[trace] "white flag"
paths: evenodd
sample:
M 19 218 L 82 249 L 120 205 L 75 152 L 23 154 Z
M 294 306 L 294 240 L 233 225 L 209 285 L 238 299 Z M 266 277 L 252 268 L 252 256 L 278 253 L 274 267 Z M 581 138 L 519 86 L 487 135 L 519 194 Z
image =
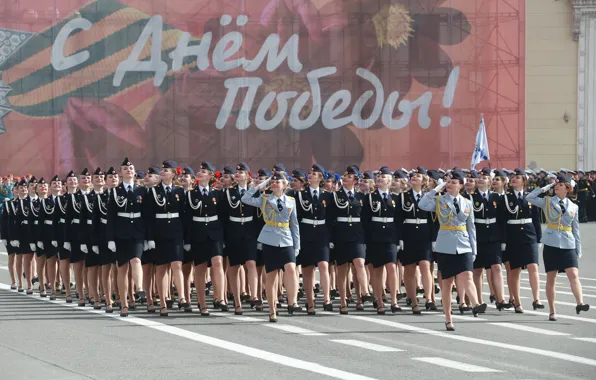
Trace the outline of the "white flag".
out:
M 486 131 L 485 126 L 484 120 L 482 117 L 480 124 L 479 129 L 477 133 L 475 147 L 472 158 L 471 163 L 471 169 L 474 170 L 476 165 L 482 161 L 486 160 L 490 160 L 490 156 Z

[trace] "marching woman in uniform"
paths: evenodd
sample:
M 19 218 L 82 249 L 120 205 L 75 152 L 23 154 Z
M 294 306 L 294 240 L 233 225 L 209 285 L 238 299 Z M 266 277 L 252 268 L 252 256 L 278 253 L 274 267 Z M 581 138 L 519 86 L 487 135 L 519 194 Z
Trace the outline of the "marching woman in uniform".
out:
M 190 250 L 184 249 L 183 256 L 182 270 L 184 278 L 184 285 L 185 289 L 184 293 L 187 295 L 191 304 L 191 284 L 193 281 L 193 259 Z M 195 172 L 191 167 L 187 166 L 183 168 L 177 168 L 177 172 L 179 172 L 178 181 L 184 192 L 185 196 L 195 188 Z M 185 222 L 183 227 L 187 228 L 188 226 Z M 189 310 L 193 310 L 190 307 Z M 145 286 L 146 290 L 147 286 Z
M 12 236 L 11 229 L 12 231 L 11 223 L 14 222 L 14 210 L 16 210 L 16 204 L 9 198 L 4 199 L 4 205 L 1 218 L 0 237 L 7 250 L 9 271 L 11 279 L 11 290 L 16 290 L 17 289 L 15 269 L 15 261 L 17 248 L 12 246 L 10 243 L 13 239 L 10 237 Z
M 200 169 L 196 174 L 199 184 L 186 193 L 185 226 L 184 249 L 189 252 L 194 266 L 194 280 L 198 301 L 197 305 L 202 316 L 210 316 L 205 297 L 205 282 L 209 262 L 215 257 L 221 258 L 223 254 L 224 237 L 222 223 L 223 192 L 210 188 L 210 183 L 214 177 L 215 166 L 208 162 L 202 162 Z M 222 275 L 214 288 L 214 297 L 222 297 L 223 293 Z M 219 296 L 215 292 L 220 292 Z
M 129 284 L 128 278 L 129 266 L 132 273 L 132 278 L 139 288 L 143 285 L 140 258 L 143 252 L 146 235 L 145 228 L 146 223 L 143 216 L 146 194 L 146 188 L 137 186 L 134 180 L 135 170 L 134 166 L 126 156 L 119 169 L 123 181 L 119 185 L 111 190 L 109 196 L 106 234 L 109 250 L 116 254 L 118 267 L 117 272 L 117 281 L 120 299 L 120 317 L 127 317 L 129 309 L 127 297 Z M 145 297 L 145 291 L 140 288 L 136 295 L 141 298 Z
M 314 297 L 315 275 L 315 270 L 318 266 L 320 276 L 320 281 L 323 293 L 324 303 L 322 308 L 326 311 L 334 311 L 330 298 L 329 275 L 329 240 L 332 231 L 333 221 L 328 219 L 327 206 L 330 202 L 330 193 L 322 192 L 320 186 L 324 180 L 325 169 L 318 164 L 314 164 L 308 177 L 308 186 L 304 189 L 295 193 L 295 197 L 297 204 L 297 216 L 300 227 L 301 253 L 296 262 L 302 266 L 302 271 L 307 303 L 307 315 L 315 315 L 315 301 Z
M 257 243 L 257 259 L 256 263 L 257 269 L 257 279 L 258 283 L 257 288 L 257 294 L 251 294 L 251 308 L 255 308 L 258 312 L 264 310 L 263 299 L 265 295 L 264 283 L 265 273 L 263 272 L 264 266 L 262 243 Z M 265 168 L 261 168 L 257 173 L 257 177 L 255 179 L 255 186 L 268 179 L 272 174 L 272 172 Z M 255 215 L 255 225 L 256 231 L 261 231 L 265 224 L 265 223 L 261 209 L 257 209 Z
M 163 162 L 160 173 L 161 183 L 152 189 L 145 195 L 146 221 L 148 240 L 148 248 L 155 248 L 154 257 L 156 267 L 156 280 L 160 297 L 160 316 L 168 316 L 168 309 L 165 295 L 167 294 L 170 283 L 167 274 L 169 264 L 171 267 L 171 271 L 174 283 L 179 296 L 178 309 L 192 310 L 185 293 L 183 274 L 182 270 L 184 229 L 183 224 L 183 214 L 185 210 L 185 195 L 182 188 L 175 188 L 173 184 L 176 174 L 177 163 L 168 160 Z
M 436 248 L 438 265 L 442 275 L 442 289 L 452 289 L 454 277 L 457 288 L 465 290 L 473 306 L 473 316 L 486 311 L 486 305 L 480 305 L 477 300 L 475 287 L 472 276 L 473 264 L 476 254 L 476 231 L 474 221 L 473 204 L 459 194 L 465 182 L 463 173 L 459 171 L 454 171 L 446 182 L 439 185 L 434 189 L 424 195 L 419 203 L 419 207 L 427 211 L 435 211 L 440 224 L 440 229 L 437 237 Z M 451 316 L 451 291 L 444 291 L 441 296 L 446 320 L 445 324 L 447 331 L 455 331 Z M 444 195 L 437 195 L 444 187 L 448 192 Z
M 390 292 L 391 312 L 395 313 L 402 310 L 397 303 L 397 293 L 398 283 L 396 267 L 397 259 L 398 231 L 400 227 L 395 199 L 389 192 L 389 187 L 392 181 L 392 172 L 386 168 L 382 168 L 375 180 L 377 186 L 377 190 L 368 194 L 364 198 L 362 214 L 362 221 L 366 236 L 368 262 L 373 266 L 371 275 L 373 291 L 377 301 L 377 314 L 385 315 L 384 302 L 384 271 L 386 268 L 387 281 Z
M 564 271 L 568 278 L 571 290 L 576 299 L 576 312 L 589 311 L 589 305 L 583 303 L 582 289 L 578 273 L 578 261 L 582 254 L 579 226 L 579 213 L 578 206 L 569 200 L 568 196 L 573 190 L 571 179 L 565 176 L 558 176 L 556 182 L 535 190 L 527 196 L 527 201 L 544 209 L 547 227 L 542 237 L 542 242 L 544 243 L 543 258 L 547 275 L 546 292 L 550 311 L 549 320 L 553 321 L 557 320 L 555 308 L 555 289 L 557 274 Z M 540 195 L 548 192 L 553 186 L 556 195 L 540 197 Z
M 539 258 L 538 247 L 542 233 L 540 221 L 539 209 L 526 199 L 527 175 L 523 169 L 517 167 L 511 180 L 511 189 L 501 198 L 501 203 L 498 207 L 502 219 L 501 223 L 506 223 L 506 237 L 505 250 L 510 262 L 511 274 L 511 281 L 507 280 L 513 297 L 512 301 L 516 313 L 523 313 L 520 294 L 520 278 L 522 269 L 528 269 L 533 298 L 533 309 L 543 309 L 544 305 L 540 301 L 540 289 L 538 269 Z
M 17 188 L 18 199 L 15 200 L 16 206 L 13 213 L 14 218 L 12 224 L 11 237 L 12 241 L 9 243 L 15 248 L 17 256 L 16 267 L 16 271 L 19 282 L 18 292 L 23 292 L 24 290 L 22 283 L 21 274 L 24 271 L 27 284 L 27 294 L 33 294 L 32 285 L 32 267 L 31 262 L 33 254 L 30 245 L 31 231 L 29 225 L 30 203 L 28 193 L 28 185 L 25 179 L 21 179 Z
M 59 234 L 63 235 L 63 231 L 56 218 L 58 208 L 57 203 L 62 187 L 62 183 L 57 175 L 51 179 L 50 186 L 50 196 L 41 199 L 41 204 L 39 221 L 39 225 L 41 230 L 38 240 L 38 247 L 43 250 L 46 257 L 46 263 L 48 275 L 48 281 L 51 287 L 51 291 L 50 300 L 55 300 L 57 292 L 56 281 L 58 253 L 59 252 L 57 236 Z
M 425 299 L 425 310 L 437 310 L 436 306 L 432 300 L 432 293 L 434 289 L 433 275 L 430 268 L 432 260 L 432 232 L 431 225 L 432 221 L 430 213 L 420 207 L 419 203 L 424 194 L 422 189 L 429 183 L 426 168 L 418 167 L 415 172 L 411 174 L 410 182 L 411 190 L 401 193 L 397 200 L 397 205 L 400 228 L 399 232 L 400 248 L 399 258 L 404 268 L 404 281 L 408 298 L 412 303 L 412 313 L 421 315 L 421 310 L 416 297 L 417 290 L 416 271 L 417 265 L 420 269 Z
M 348 314 L 347 306 L 348 284 L 348 273 L 352 264 L 356 274 L 362 297 L 362 302 L 371 302 L 375 299 L 368 293 L 368 279 L 364 264 L 365 264 L 366 251 L 364 230 L 361 221 L 361 215 L 364 199 L 363 195 L 355 191 L 355 187 L 358 183 L 360 175 L 359 170 L 352 165 L 347 167 L 342 180 L 343 187 L 338 191 L 331 193 L 331 201 L 327 211 L 334 223 L 334 227 L 330 244 L 330 248 L 335 250 L 337 266 L 337 286 L 339 290 L 341 300 L 340 309 L 340 314 Z M 363 309 L 363 304 L 357 303 L 357 309 Z
M 67 244 L 66 238 L 67 234 L 66 231 L 67 227 L 66 220 L 67 216 L 69 199 L 71 195 L 75 194 L 78 188 L 78 178 L 74 172 L 70 171 L 67 175 L 66 179 L 62 183 L 63 187 L 63 191 L 62 195 L 56 198 L 56 203 L 58 207 L 55 221 L 58 225 L 56 239 L 59 250 L 59 267 L 60 273 L 63 283 L 63 288 L 66 294 L 66 303 L 72 303 L 71 289 L 71 285 L 70 281 L 71 277 L 71 258 L 70 243 Z
M 513 288 L 511 280 L 512 278 L 510 274 L 511 272 L 510 264 L 506 249 L 506 226 L 503 221 L 500 222 L 501 228 L 501 245 L 502 261 L 506 269 L 507 281 L 509 296 L 509 303 L 510 305 L 513 298 L 511 292 Z M 498 195 L 497 205 L 502 204 L 502 198 L 505 194 L 508 186 L 509 180 L 505 172 L 497 169 L 493 171 L 494 175 L 492 182 L 492 189 L 494 193 Z M 493 276 L 489 273 L 493 270 L 485 268 L 487 272 L 487 276 Z M 497 212 L 497 217 L 501 216 L 501 212 Z
M 45 246 L 40 242 L 43 235 L 44 219 L 45 221 L 43 206 L 48 196 L 49 187 L 47 183 L 42 176 L 36 186 L 36 194 L 38 197 L 37 201 L 33 202 L 32 205 L 31 211 L 33 226 L 32 232 L 36 247 L 36 261 L 40 286 L 40 297 L 47 297 L 46 288 L 45 284 L 50 283 L 46 277 L 46 261 Z
M 148 244 L 145 244 L 143 253 L 141 258 L 141 262 L 143 275 L 143 287 L 145 290 L 147 298 L 147 313 L 154 313 L 155 311 L 154 296 L 157 294 L 154 290 L 156 286 L 154 279 L 155 277 L 155 248 L 148 248 Z M 147 193 L 160 182 L 160 175 L 161 169 L 156 166 L 150 166 L 147 171 L 143 182 Z
M 263 214 L 265 225 L 259 235 L 258 240 L 263 246 L 263 254 L 265 263 L 266 277 L 266 290 L 269 307 L 269 322 L 277 322 L 277 308 L 278 270 L 284 270 L 284 284 L 287 291 L 288 303 L 288 312 L 291 316 L 295 311 L 303 310 L 297 305 L 298 280 L 296 274 L 296 258 L 299 254 L 300 248 L 300 234 L 298 225 L 295 199 L 284 194 L 289 184 L 284 173 L 277 171 L 273 176 L 247 191 L 242 197 L 242 202 L 248 205 L 260 208 Z M 270 183 L 271 194 L 262 193 L 256 196 L 257 192 L 266 188 Z

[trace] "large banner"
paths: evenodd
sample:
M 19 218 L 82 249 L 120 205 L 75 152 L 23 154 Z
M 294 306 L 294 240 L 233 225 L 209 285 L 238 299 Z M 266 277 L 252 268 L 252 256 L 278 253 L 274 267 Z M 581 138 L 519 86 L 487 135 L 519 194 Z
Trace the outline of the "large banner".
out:
M 117 166 L 126 155 L 141 169 L 168 159 L 196 167 L 205 159 L 219 166 L 246 161 L 254 170 L 281 162 L 289 168 L 309 168 L 314 161 L 330 169 L 341 170 L 349 163 L 372 170 L 386 164 L 392 168 L 469 166 L 481 113 L 485 118 L 493 167 L 524 166 L 525 18 L 523 0 L 159 0 L 17 0 L 6 4 L 0 16 L 0 173 L 50 175 L 85 168 Z

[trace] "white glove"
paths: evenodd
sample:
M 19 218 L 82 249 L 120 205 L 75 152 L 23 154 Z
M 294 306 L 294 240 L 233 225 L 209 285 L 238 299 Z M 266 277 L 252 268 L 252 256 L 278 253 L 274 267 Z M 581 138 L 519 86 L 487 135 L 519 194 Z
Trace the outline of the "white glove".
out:
M 582 256 L 582 254 L 581 250 L 576 250 L 578 258 L 579 260 Z
M 404 244 L 403 240 L 400 240 L 399 243 L 400 250 L 403 251 L 404 249 Z
M 6 246 L 7 244 L 7 240 L 3 239 L 1 240 L 0 241 L 1 243 Z
M 506 243 L 501 243 L 501 250 L 504 251 L 506 250 Z
M 95 254 L 99 254 L 99 247 L 97 246 L 92 246 L 92 250 Z
M 16 247 L 16 248 L 20 247 L 20 242 L 18 240 L 14 240 L 10 242 L 11 246 Z
M 473 261 L 475 262 L 477 255 L 473 255 Z
M 298 257 L 299 256 L 299 252 L 300 250 L 299 249 L 295 249 L 295 256 Z
M 143 250 L 146 251 L 149 249 L 148 244 L 148 242 L 146 241 L 144 241 L 144 246 Z
M 40 249 L 44 249 L 44 245 L 43 242 L 39 241 L 38 240 L 37 245 Z
M 70 251 L 71 250 L 71 246 L 69 242 L 65 242 L 63 245 L 63 248 Z
M 538 243 L 539 249 L 542 249 L 544 245 L 542 244 L 544 243 Z
M 332 249 L 334 248 L 334 243 L 330 242 L 329 244 L 329 248 Z
M 155 241 L 148 241 L 148 248 L 150 249 L 154 249 L 156 248 Z
M 262 250 L 263 248 L 263 247 L 262 243 L 257 243 L 257 248 L 258 250 Z
M 185 244 L 184 246 L 184 250 L 188 252 L 188 250 L 189 252 L 191 248 L 191 244 Z
M 256 189 L 261 190 L 267 187 L 267 186 L 271 180 L 271 178 L 268 178 L 262 182 L 258 185 L 257 184 Z
M 81 244 L 80 246 L 80 250 L 85 253 L 88 253 L 88 250 L 86 244 Z
M 108 249 L 112 251 L 112 252 L 116 252 L 116 246 L 114 241 L 109 241 L 108 244 Z
M 440 182 L 434 189 L 434 191 L 438 193 L 439 192 L 443 190 L 444 187 L 445 189 L 446 183 L 447 182 Z
M 551 188 L 555 186 L 556 183 L 551 183 L 541 188 L 542 193 L 544 193 L 551 189 Z
M 436 250 L 436 242 L 432 242 L 432 251 L 435 252 Z
M 54 247 L 58 247 L 58 242 L 56 241 L 52 241 L 51 243 Z
M 29 245 L 32 252 L 35 252 L 36 250 L 36 244 L 32 243 L 29 244 L 31 245 Z

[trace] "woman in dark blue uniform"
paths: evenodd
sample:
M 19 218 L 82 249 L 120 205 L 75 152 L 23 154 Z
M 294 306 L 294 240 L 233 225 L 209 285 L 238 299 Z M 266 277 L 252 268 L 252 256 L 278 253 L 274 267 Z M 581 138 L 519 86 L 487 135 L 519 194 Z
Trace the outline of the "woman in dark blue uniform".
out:
M 530 284 L 532 289 L 533 301 L 533 309 L 543 309 L 544 305 L 540 301 L 540 287 L 538 269 L 539 258 L 538 245 L 542 236 L 539 208 L 526 201 L 527 175 L 523 169 L 519 168 L 514 171 L 511 181 L 511 188 L 502 198 L 499 207 L 500 223 L 506 224 L 506 253 L 510 261 L 511 273 L 511 282 L 508 278 L 513 298 L 512 302 L 516 313 L 524 313 L 521 304 L 520 285 L 521 269 L 527 269 L 529 273 Z
M 341 300 L 340 309 L 340 314 L 348 314 L 346 299 L 347 295 L 349 264 L 353 264 L 363 302 L 372 302 L 373 298 L 368 291 L 368 280 L 364 264 L 366 256 L 366 251 L 364 230 L 361 220 L 361 215 L 364 199 L 363 195 L 355 191 L 355 187 L 359 180 L 360 174 L 358 169 L 352 165 L 347 167 L 342 180 L 343 188 L 331 194 L 328 210 L 330 218 L 334 222 L 334 226 L 330 244 L 330 248 L 335 250 L 337 265 L 337 286 L 339 290 Z M 362 308 L 363 304 L 358 304 L 356 308 Z
M 35 243 L 36 263 L 40 285 L 40 297 L 47 298 L 46 284 L 51 284 L 45 276 L 47 259 L 44 245 L 41 240 L 44 232 L 44 228 L 45 212 L 43 208 L 43 205 L 48 196 L 49 187 L 43 176 L 36 185 L 36 190 L 37 200 L 33 202 L 31 211 L 33 227 L 32 232 Z
M 20 282 L 22 277 L 15 274 L 15 261 L 17 248 L 11 245 L 12 237 L 11 229 L 13 232 L 15 228 L 10 226 L 14 221 L 14 213 L 16 209 L 16 204 L 14 200 L 7 197 L 4 201 L 4 205 L 1 218 L 0 237 L 7 250 L 9 271 L 11 278 L 11 289 L 16 291 L 17 286 L 16 280 L 18 276 Z M 14 190 L 15 195 L 17 191 L 17 187 L 15 183 Z
M 198 301 L 197 305 L 202 316 L 209 316 L 205 295 L 206 276 L 209 262 L 214 258 L 223 256 L 224 237 L 222 223 L 223 216 L 222 212 L 223 192 L 214 189 L 209 185 L 214 177 L 215 166 L 208 162 L 202 162 L 196 176 L 199 183 L 186 193 L 185 226 L 184 248 L 190 253 L 194 267 L 194 280 Z M 213 293 L 220 291 L 222 283 L 217 283 Z
M 399 238 L 398 231 L 400 227 L 395 199 L 389 191 L 389 187 L 392 181 L 392 172 L 386 168 L 382 168 L 375 179 L 377 190 L 365 196 L 363 204 L 362 221 L 366 235 L 367 259 L 373 268 L 371 274 L 373 290 L 377 303 L 377 314 L 385 315 L 384 302 L 384 271 L 386 270 L 387 281 L 390 292 L 391 312 L 395 313 L 402 310 L 397 303 L 397 293 L 398 283 L 396 266 L 397 260 L 397 249 Z
M 400 248 L 399 259 L 404 267 L 404 282 L 408 298 L 412 303 L 412 313 L 421 315 L 421 310 L 416 297 L 417 284 L 416 277 L 416 267 L 419 266 L 424 289 L 425 303 L 426 310 L 436 310 L 436 306 L 432 300 L 431 294 L 434 289 L 433 276 L 430 269 L 430 264 L 432 260 L 432 232 L 431 225 L 432 221 L 430 212 L 421 209 L 417 204 L 424 195 L 423 189 L 428 183 L 427 171 L 422 167 L 418 167 L 415 172 L 411 174 L 410 181 L 411 189 L 398 197 L 397 204 L 400 227 Z
M 297 215 L 300 228 L 301 249 L 300 254 L 297 258 L 297 264 L 302 266 L 303 283 L 307 301 L 306 306 L 308 315 L 315 315 L 315 301 L 314 297 L 315 275 L 315 269 L 319 268 L 320 280 L 324 300 L 323 307 L 324 311 L 334 311 L 330 299 L 329 276 L 329 240 L 333 226 L 333 220 L 329 220 L 327 208 L 331 200 L 330 193 L 323 192 L 320 186 L 323 182 L 325 170 L 321 165 L 314 164 L 308 177 L 308 186 L 301 191 L 294 192 L 297 206 Z
M 143 253 L 141 259 L 143 278 L 143 285 L 147 298 L 147 313 L 155 313 L 155 306 L 160 304 L 155 302 L 155 297 L 159 294 L 154 290 L 156 289 L 155 276 L 155 249 L 148 247 L 147 239 L 145 240 Z M 159 184 L 160 180 L 160 175 L 161 169 L 156 166 L 152 166 L 147 169 L 143 184 L 148 196 L 151 189 Z M 173 301 L 167 299 L 168 304 L 168 308 L 172 307 Z
M 189 302 L 191 302 L 190 298 L 191 296 L 191 285 L 193 281 L 193 258 L 190 249 L 186 249 L 186 244 L 185 242 L 183 257 L 182 269 L 184 280 L 185 293 L 189 298 Z M 187 166 L 182 168 L 176 168 L 179 173 L 177 180 L 184 192 L 185 196 L 187 196 L 188 192 L 194 190 L 196 184 L 195 173 L 191 166 Z M 185 222 L 184 228 L 188 227 Z M 188 310 L 193 311 L 190 307 Z
M 146 212 L 148 243 L 148 248 L 155 248 L 154 256 L 156 268 L 156 280 L 160 297 L 160 316 L 168 316 L 168 309 L 165 295 L 168 294 L 170 283 L 167 273 L 170 265 L 173 280 L 179 296 L 178 309 L 184 308 L 187 312 L 191 307 L 185 293 L 183 274 L 182 270 L 184 229 L 183 222 L 186 200 L 184 192 L 181 188 L 176 188 L 173 183 L 176 176 L 177 163 L 167 160 L 163 162 L 160 174 L 161 183 L 150 190 L 146 197 Z
M 49 188 L 50 190 L 50 195 L 41 199 L 41 204 L 39 218 L 40 233 L 38 237 L 38 247 L 45 253 L 48 277 L 48 281 L 51 287 L 51 291 L 50 300 L 55 300 L 57 292 L 56 280 L 59 247 L 58 249 L 58 241 L 56 237 L 59 234 L 63 234 L 62 225 L 58 225 L 56 218 L 58 207 L 56 204 L 62 188 L 62 182 L 56 174 L 51 180 Z
M 33 240 L 31 240 L 31 229 L 29 223 L 31 204 L 28 195 L 28 184 L 24 178 L 18 183 L 17 192 L 19 198 L 15 200 L 16 204 L 16 208 L 13 213 L 14 219 L 12 226 L 11 236 L 12 240 L 11 245 L 15 248 L 17 256 L 16 267 L 16 272 L 19 279 L 19 293 L 24 291 L 20 274 L 24 271 L 27 284 L 27 294 L 33 294 L 32 285 L 32 263 L 33 251 L 30 246 Z

